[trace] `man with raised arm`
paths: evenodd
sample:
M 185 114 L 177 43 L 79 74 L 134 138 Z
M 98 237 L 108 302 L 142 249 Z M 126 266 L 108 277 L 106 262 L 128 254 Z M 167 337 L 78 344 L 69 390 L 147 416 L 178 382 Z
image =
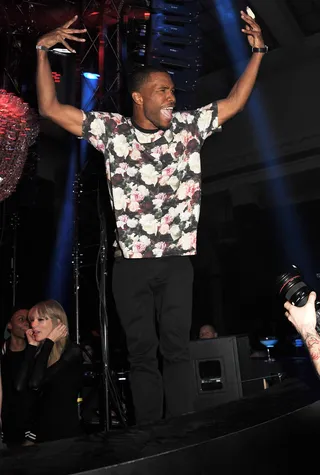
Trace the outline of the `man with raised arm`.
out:
M 68 131 L 87 140 L 104 154 L 108 183 L 117 226 L 117 240 L 121 255 L 116 261 L 113 272 L 113 289 L 118 313 L 126 335 L 130 366 L 130 379 L 137 424 L 143 424 L 158 420 L 163 416 L 164 396 L 166 416 L 175 416 L 192 411 L 193 406 L 190 394 L 191 372 L 189 357 L 189 335 L 191 323 L 193 270 L 188 256 L 196 254 L 197 228 L 200 210 L 201 182 L 200 150 L 205 140 L 225 122 L 243 109 L 253 89 L 262 59 L 267 50 L 258 24 L 247 13 L 241 12 L 241 18 L 247 25 L 241 30 L 247 37 L 253 53 L 247 67 L 226 98 L 192 111 L 175 113 L 175 89 L 170 75 L 165 71 L 150 67 L 140 68 L 132 74 L 130 88 L 133 104 L 133 114 L 130 119 L 116 113 L 98 112 L 83 113 L 80 109 L 58 103 L 47 55 L 49 49 L 59 43 L 74 52 L 67 40 L 85 41 L 77 36 L 85 31 L 71 28 L 76 18 L 39 39 L 37 84 L 40 113 Z M 161 375 L 158 364 L 158 349 L 163 359 Z

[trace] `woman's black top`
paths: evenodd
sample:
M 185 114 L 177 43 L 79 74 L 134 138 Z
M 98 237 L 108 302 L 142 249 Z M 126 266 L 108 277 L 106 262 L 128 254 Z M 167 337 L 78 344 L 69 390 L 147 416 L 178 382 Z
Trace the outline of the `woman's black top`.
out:
M 82 359 L 82 354 L 79 346 L 68 340 L 64 351 L 59 360 L 48 368 L 49 357 L 54 344 L 52 340 L 46 339 L 40 348 L 32 345 L 27 345 L 23 364 L 16 380 L 16 389 L 21 392 L 27 387 L 37 392 L 37 398 L 32 410 L 30 429 L 27 433 L 27 438 L 33 441 L 41 442 L 76 436 L 81 434 L 77 400 L 81 389 L 83 372 Z

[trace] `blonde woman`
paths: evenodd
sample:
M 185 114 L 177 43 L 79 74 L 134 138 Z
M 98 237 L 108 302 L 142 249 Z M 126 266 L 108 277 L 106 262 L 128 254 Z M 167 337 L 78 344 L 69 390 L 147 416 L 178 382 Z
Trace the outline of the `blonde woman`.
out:
M 80 432 L 80 425 L 77 407 L 77 399 L 82 383 L 82 357 L 80 348 L 68 339 L 68 321 L 65 311 L 59 303 L 53 300 L 49 300 L 38 303 L 30 310 L 28 315 L 31 329 L 26 332 L 28 343 L 24 362 L 16 382 L 16 387 L 19 392 L 27 387 L 37 392 L 36 402 L 33 411 L 33 422 L 26 434 L 26 440 L 32 443 L 77 436 Z

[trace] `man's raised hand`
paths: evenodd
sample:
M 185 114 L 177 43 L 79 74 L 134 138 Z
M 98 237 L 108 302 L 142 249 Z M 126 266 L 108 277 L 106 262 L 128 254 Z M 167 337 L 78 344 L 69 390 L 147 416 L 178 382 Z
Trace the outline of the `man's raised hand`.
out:
M 42 46 L 49 49 L 56 45 L 60 43 L 66 47 L 70 52 L 75 53 L 75 50 L 67 43 L 66 39 L 73 41 L 81 42 L 85 42 L 86 40 L 74 35 L 78 35 L 86 32 L 86 29 L 73 29 L 69 27 L 76 21 L 78 17 L 74 15 L 74 17 L 61 26 L 50 32 L 42 36 L 37 42 L 37 46 Z
M 247 37 L 249 43 L 251 47 L 262 48 L 265 46 L 260 26 L 258 24 L 253 18 L 243 11 L 241 11 L 241 18 L 244 22 L 245 20 L 246 26 L 241 31 L 248 36 Z

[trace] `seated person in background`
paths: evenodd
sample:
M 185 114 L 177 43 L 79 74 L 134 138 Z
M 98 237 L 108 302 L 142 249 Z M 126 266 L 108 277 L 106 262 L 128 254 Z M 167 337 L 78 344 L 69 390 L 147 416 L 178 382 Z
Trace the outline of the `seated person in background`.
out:
M 202 326 L 201 327 L 199 333 L 199 339 L 210 339 L 217 338 L 218 336 L 218 334 L 215 329 L 211 324 L 206 324 Z
M 25 356 L 25 351 L 27 344 L 25 335 L 27 330 L 30 328 L 28 318 L 28 310 L 23 306 L 17 306 L 12 310 L 12 315 L 7 325 L 7 329 L 10 336 L 3 344 L 1 350 L 1 361 L 0 366 L 1 370 L 2 400 L 2 411 L 0 407 L 2 421 L 3 441 L 10 447 L 21 445 L 24 441 L 27 422 L 33 394 L 27 389 L 19 393 L 15 388 L 15 381 L 23 363 Z
M 316 313 L 315 306 L 316 296 L 315 292 L 311 292 L 307 302 L 303 307 L 297 307 L 289 302 L 285 302 L 284 306 L 286 310 L 285 315 L 294 326 L 304 341 L 312 361 L 317 372 L 320 376 L 320 337 L 316 330 Z
M 25 445 L 30 445 L 35 442 L 41 442 L 77 436 L 81 433 L 78 412 L 77 400 L 82 384 L 82 354 L 79 346 L 72 343 L 68 337 L 68 323 L 66 314 L 60 304 L 52 299 L 37 304 L 29 312 L 29 320 L 31 329 L 26 332 L 28 343 L 25 354 L 25 358 L 16 381 L 16 387 L 18 391 L 23 391 L 26 387 L 36 391 L 37 399 L 32 412 L 32 422 L 26 434 L 27 441 Z

